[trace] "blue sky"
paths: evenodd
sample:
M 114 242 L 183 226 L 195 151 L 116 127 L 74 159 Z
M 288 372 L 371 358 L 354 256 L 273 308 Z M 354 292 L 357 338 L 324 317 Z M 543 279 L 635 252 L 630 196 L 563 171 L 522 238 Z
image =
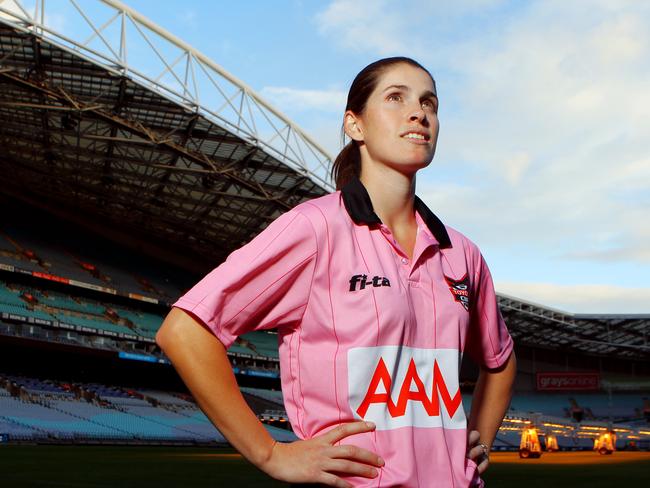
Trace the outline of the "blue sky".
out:
M 418 175 L 418 194 L 442 220 L 477 242 L 489 263 L 498 291 L 574 313 L 650 313 L 650 89 L 650 3 L 607 0 L 577 1 L 413 0 L 409 2 L 336 0 L 213 1 L 127 0 L 128 5 L 193 46 L 253 88 L 335 155 L 340 147 L 340 124 L 349 82 L 363 66 L 383 56 L 410 55 L 429 68 L 436 78 L 440 101 L 441 130 L 436 157 L 429 168 Z M 65 14 L 54 20 L 63 30 L 75 28 Z

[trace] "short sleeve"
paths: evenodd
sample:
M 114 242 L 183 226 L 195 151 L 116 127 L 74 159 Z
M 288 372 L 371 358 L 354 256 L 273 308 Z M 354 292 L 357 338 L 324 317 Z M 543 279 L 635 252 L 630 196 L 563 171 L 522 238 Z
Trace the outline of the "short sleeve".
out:
M 476 363 L 490 369 L 497 368 L 503 365 L 509 357 L 513 349 L 513 342 L 499 308 L 490 271 L 482 255 L 479 252 L 479 261 L 476 268 L 475 277 L 473 285 L 473 302 L 470 329 L 468 335 L 468 343 L 467 348 L 470 355 Z
M 247 244 L 230 254 L 224 262 L 208 274 L 172 305 L 192 314 L 203 322 L 227 348 L 241 335 L 247 332 L 287 325 L 293 326 L 300 322 L 308 301 L 315 264 L 317 245 L 312 225 L 306 216 L 295 210 L 290 210 L 279 217 Z

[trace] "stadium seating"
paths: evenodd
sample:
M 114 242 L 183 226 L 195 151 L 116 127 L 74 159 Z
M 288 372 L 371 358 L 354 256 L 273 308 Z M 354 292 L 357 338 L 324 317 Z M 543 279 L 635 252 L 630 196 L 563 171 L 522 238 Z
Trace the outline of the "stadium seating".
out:
M 62 313 L 55 313 L 54 316 L 57 320 L 73 325 L 75 325 L 108 331 L 118 333 L 135 334 L 133 330 L 121 325 L 111 323 L 107 321 L 96 319 L 89 319 L 89 318 L 66 315 Z
M 119 398 L 129 398 L 131 395 L 126 391 L 120 388 L 112 386 L 107 386 L 102 384 L 96 383 L 88 383 L 83 385 L 83 388 L 88 391 L 92 392 L 101 397 L 105 397 L 114 399 Z
M 120 317 L 128 320 L 134 324 L 136 332 L 140 335 L 153 338 L 165 318 L 162 316 L 144 312 L 138 312 L 119 307 L 112 307 L 119 316 Z
M 241 387 L 242 391 L 254 396 L 256 396 L 277 404 L 282 407 L 284 406 L 283 396 L 281 391 L 273 390 L 269 390 L 257 388 Z
M 157 442 L 176 442 L 225 443 L 225 439 L 195 404 L 170 393 L 151 390 L 140 392 L 118 387 L 96 384 L 78 384 L 84 390 L 96 392 L 97 401 L 89 402 L 78 398 L 56 382 L 21 376 L 3 375 L 4 380 L 22 386 L 21 391 L 29 393 L 30 397 L 20 398 L 10 396 L 7 390 L 0 387 L 0 434 L 7 434 L 12 440 L 41 440 L 78 441 L 87 440 Z M 281 441 L 289 441 L 297 439 L 291 432 L 270 426 L 265 426 L 274 438 Z M 157 406 L 150 404 L 146 397 L 156 399 Z M 130 394 L 142 395 L 141 399 Z
M 493 443 L 493 450 L 508 450 L 517 449 L 519 446 L 521 433 L 517 432 L 509 431 L 511 432 L 499 432 Z
M 278 352 L 278 334 L 262 331 L 255 332 L 244 334 L 241 337 L 250 344 L 248 348 L 253 350 L 258 355 L 276 359 L 279 357 Z
M 640 394 L 618 393 L 613 394 L 611 398 L 607 395 L 602 393 L 594 394 L 564 394 L 551 395 L 531 394 L 516 394 L 511 401 L 510 409 L 522 412 L 537 412 L 558 417 L 569 417 L 570 403 L 572 397 L 585 411 L 585 418 L 606 419 L 632 418 L 638 415 L 636 410 L 642 406 L 642 399 Z
M 16 290 L 13 290 L 7 287 L 6 283 L 0 281 L 0 304 L 19 306 L 20 307 L 25 306 L 26 302 L 20 298 L 20 292 Z
M 187 400 L 178 397 L 169 393 L 161 391 L 141 389 L 138 389 L 138 392 L 144 396 L 166 405 L 176 407 L 194 407 L 193 403 Z
M 88 234 L 84 235 L 72 230 L 68 234 L 63 229 L 58 233 L 56 242 L 43 238 L 44 230 L 32 227 L 23 222 L 0 222 L 0 262 L 31 271 L 43 272 L 76 280 L 94 285 L 113 288 L 124 293 L 134 293 L 157 298 L 169 303 L 173 301 L 197 279 L 188 278 L 186 273 L 175 271 L 170 266 L 162 266 L 127 252 L 117 252 L 103 241 L 98 242 Z M 41 261 L 29 260 L 21 250 L 31 250 Z M 97 271 L 94 274 L 82 267 L 81 262 L 93 265 Z M 137 270 L 137 275 L 127 270 Z
M 65 439 L 72 439 L 76 437 L 100 437 L 113 438 L 120 437 L 119 432 L 107 426 L 95 423 L 43 405 L 21 400 L 13 397 L 0 397 L 0 405 L 1 419 L 44 432 L 50 437 Z
M 68 389 L 63 388 L 60 384 L 50 381 L 21 376 L 11 375 L 5 375 L 5 378 L 11 382 L 22 387 L 26 392 L 37 394 L 54 394 L 62 396 L 73 396 L 73 393 Z
M 106 309 L 106 305 L 87 299 L 76 301 L 70 296 L 68 296 L 54 292 L 48 292 L 47 295 L 37 292 L 36 295 L 40 303 L 46 305 L 57 308 L 66 310 L 70 310 L 89 314 L 102 315 Z
M 188 396 L 158 390 L 134 389 L 96 383 L 71 384 L 24 376 L 6 374 L 0 377 L 0 434 L 6 434 L 13 440 L 49 440 L 76 442 L 97 440 L 115 442 L 171 442 L 211 444 L 227 442 L 205 415 Z M 573 425 L 576 430 L 581 425 L 567 418 L 566 412 L 561 416 L 548 415 L 548 411 L 559 411 L 569 406 L 569 397 L 562 395 L 517 394 L 513 399 L 510 413 L 516 417 L 520 414 L 527 415 L 526 411 L 513 411 L 513 407 L 530 408 L 527 412 L 540 412 L 536 417 L 543 437 L 545 422 Z M 582 394 L 571 396 L 581 405 L 588 406 L 598 412 L 605 408 L 619 408 L 632 412 L 643 404 L 640 396 L 635 394 L 613 395 L 611 407 L 607 395 Z M 593 438 L 573 434 L 557 436 L 560 449 L 592 449 Z M 494 450 L 511 450 L 519 447 L 520 431 L 504 429 L 499 432 L 494 443 Z M 240 387 L 244 394 L 273 403 L 282 409 L 282 392 L 258 388 Z M 291 441 L 297 439 L 292 432 L 266 425 L 272 436 L 279 441 Z M 20 386 L 20 397 L 12 396 L 1 385 Z M 463 399 L 466 412 L 471 408 L 472 394 L 466 394 Z M 90 402 L 78 397 L 83 392 L 92 392 L 94 399 Z M 588 424 L 606 427 L 611 424 L 605 419 L 599 422 L 591 420 Z M 645 421 L 637 420 L 638 427 L 645 427 Z M 624 447 L 625 441 L 621 438 L 619 448 Z M 624 426 L 635 427 L 633 422 Z
M 46 293 L 41 290 L 22 286 L 18 289 L 12 289 L 5 282 L 0 282 L 0 311 L 52 321 L 56 320 L 70 324 L 93 328 L 118 333 L 134 334 L 137 332 L 122 325 L 112 323 L 102 316 L 107 307 L 87 299 L 76 301 L 69 296 L 51 292 Z M 27 304 L 19 295 L 24 291 L 31 293 L 38 301 L 38 306 L 47 306 L 56 311 L 48 313 L 40 309 L 30 309 Z M 86 316 L 73 315 L 71 313 L 82 313 Z
M 51 321 L 57 321 L 76 326 L 104 331 L 110 334 L 129 334 L 154 339 L 157 331 L 164 320 L 164 314 L 157 314 L 111 303 L 109 297 L 104 303 L 85 297 L 67 295 L 63 293 L 32 286 L 10 284 L 0 281 L 0 311 Z M 229 353 L 249 357 L 261 356 L 274 359 L 278 358 L 277 334 L 264 331 L 257 331 L 245 335 L 230 346 Z M 22 292 L 30 292 L 38 301 L 33 307 L 29 308 L 27 303 L 19 297 Z M 110 309 L 115 312 L 114 322 L 107 318 L 106 312 Z M 244 369 L 260 369 L 259 366 L 246 364 Z M 67 342 L 75 342 L 73 337 Z M 272 370 L 277 371 L 275 365 Z

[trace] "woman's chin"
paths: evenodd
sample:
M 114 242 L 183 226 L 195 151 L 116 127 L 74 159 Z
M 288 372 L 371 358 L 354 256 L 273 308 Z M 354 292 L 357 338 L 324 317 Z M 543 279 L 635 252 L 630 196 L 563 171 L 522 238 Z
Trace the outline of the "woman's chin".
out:
M 420 159 L 413 160 L 398 163 L 395 167 L 399 171 L 406 174 L 414 174 L 418 171 L 425 168 L 430 164 L 432 159 L 428 159 L 424 160 Z

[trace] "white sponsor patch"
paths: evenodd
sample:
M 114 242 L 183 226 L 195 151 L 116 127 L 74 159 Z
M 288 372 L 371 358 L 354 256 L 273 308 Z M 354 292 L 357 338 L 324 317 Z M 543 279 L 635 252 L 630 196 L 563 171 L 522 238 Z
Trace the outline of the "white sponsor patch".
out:
M 422 427 L 442 427 L 450 429 L 462 429 L 466 427 L 466 418 L 462 403 L 458 380 L 461 355 L 457 349 L 434 349 L 414 348 L 403 346 L 381 346 L 375 347 L 352 348 L 348 352 L 348 383 L 350 407 L 356 417 L 374 422 L 379 430 L 388 430 L 407 426 Z

